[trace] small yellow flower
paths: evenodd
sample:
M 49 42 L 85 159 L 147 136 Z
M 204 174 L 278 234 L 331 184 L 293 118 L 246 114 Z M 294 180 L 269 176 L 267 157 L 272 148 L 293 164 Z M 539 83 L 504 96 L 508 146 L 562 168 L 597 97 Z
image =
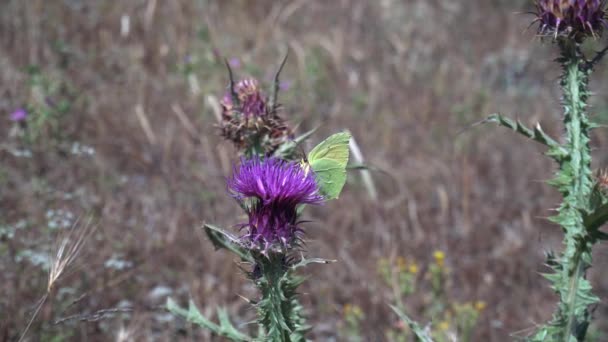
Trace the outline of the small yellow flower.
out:
M 345 304 L 343 307 L 344 314 L 345 316 L 350 315 L 350 314 L 352 310 L 353 309 L 351 304 Z
M 359 306 L 355 305 L 353 308 L 353 315 L 358 318 L 362 318 L 363 316 L 363 312 L 361 308 Z
M 487 304 L 483 301 L 476 301 L 474 305 L 475 309 L 479 312 L 483 311 L 486 308 Z
M 418 270 L 418 265 L 414 262 L 412 262 L 409 266 L 409 268 L 408 269 L 411 274 L 417 274 L 419 269 Z
M 438 250 L 433 253 L 434 258 L 436 262 L 439 266 L 443 267 L 445 262 L 445 253 L 442 251 Z
M 450 325 L 448 321 L 443 321 L 439 323 L 438 327 L 440 331 L 447 331 L 450 327 Z

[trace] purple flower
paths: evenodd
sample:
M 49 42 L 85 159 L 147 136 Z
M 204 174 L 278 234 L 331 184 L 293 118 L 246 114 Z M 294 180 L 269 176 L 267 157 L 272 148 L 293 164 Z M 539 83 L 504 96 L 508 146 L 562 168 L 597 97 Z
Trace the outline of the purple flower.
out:
M 254 79 L 245 79 L 240 81 L 235 85 L 234 90 L 239 101 L 240 107 L 235 107 L 229 91 L 225 94 L 221 102 L 225 112 L 235 110 L 242 114 L 247 118 L 257 118 L 263 116 L 267 113 L 266 108 L 266 102 L 260 91 L 258 81 Z
M 19 122 L 23 121 L 27 118 L 28 114 L 26 110 L 22 108 L 21 108 L 11 113 L 9 117 L 11 121 Z
M 247 160 L 242 158 L 240 167 L 235 169 L 233 177 L 228 180 L 228 188 L 238 200 L 253 199 L 252 205 L 248 209 L 249 223 L 242 224 L 242 228 L 247 228 L 247 233 L 242 237 L 253 248 L 259 248 L 265 251 L 274 247 L 290 248 L 297 242 L 302 231 L 298 226 L 297 216 L 297 206 L 301 204 L 321 204 L 324 200 L 320 193 L 313 174 L 305 171 L 298 163 L 284 161 L 274 158 L 270 158 L 263 161 L 257 158 Z
M 241 112 L 247 117 L 258 117 L 266 114 L 266 104 L 264 99 L 261 94 L 257 80 L 253 79 L 244 79 L 236 84 L 235 90 L 241 104 Z
M 279 84 L 279 89 L 285 91 L 289 90 L 291 88 L 292 82 L 289 80 L 284 80 L 286 81 L 281 81 Z
M 595 36 L 599 36 L 607 24 L 606 19 L 605 4 L 605 0 L 536 0 L 536 19 L 540 24 L 538 30 L 539 34 L 545 35 L 564 36 L 571 36 L 580 39 L 590 35 Z
M 233 57 L 229 59 L 229 65 L 233 68 L 239 68 L 241 65 L 240 59 L 236 57 Z

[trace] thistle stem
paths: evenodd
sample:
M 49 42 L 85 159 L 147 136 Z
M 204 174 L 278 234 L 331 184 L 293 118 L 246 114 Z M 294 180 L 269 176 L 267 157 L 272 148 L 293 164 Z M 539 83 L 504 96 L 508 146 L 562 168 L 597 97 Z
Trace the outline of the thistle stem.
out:
M 258 304 L 259 315 L 261 325 L 265 328 L 266 338 L 268 340 L 280 342 L 297 342 L 304 341 L 304 333 L 308 328 L 304 324 L 301 314 L 301 307 L 296 298 L 296 288 L 301 284 L 302 280 L 291 273 L 291 269 L 289 264 L 285 255 L 278 253 L 270 252 L 268 256 L 260 255 L 256 257 L 256 265 L 253 273 L 253 277 L 260 276 L 255 282 L 262 294 L 262 299 Z
M 591 293 L 591 287 L 585 278 L 586 270 L 591 266 L 591 247 L 594 242 L 585 225 L 583 212 L 587 209 L 593 186 L 589 140 L 590 124 L 585 112 L 589 69 L 586 68 L 586 61 L 576 42 L 568 39 L 562 39 L 559 44 L 562 55 L 558 61 L 564 66 L 561 84 L 563 92 L 564 122 L 566 133 L 566 156 L 558 160 L 559 164 L 558 175 L 553 183 L 563 196 L 563 201 L 558 210 L 559 214 L 552 219 L 561 225 L 565 235 L 564 240 L 565 248 L 560 260 L 554 267 L 555 274 L 548 275 L 560 297 L 560 301 L 552 322 L 548 326 L 540 329 L 533 340 L 544 340 L 546 336 L 553 340 L 559 340 L 567 342 L 584 339 L 589 322 L 588 305 L 594 302 L 594 297 Z

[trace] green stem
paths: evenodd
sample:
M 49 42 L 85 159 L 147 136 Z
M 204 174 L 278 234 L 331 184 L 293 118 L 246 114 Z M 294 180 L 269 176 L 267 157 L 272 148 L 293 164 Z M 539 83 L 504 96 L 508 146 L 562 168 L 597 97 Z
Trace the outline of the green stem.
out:
M 583 242 L 588 238 L 582 215 L 581 209 L 586 207 L 586 200 L 591 194 L 592 183 L 590 163 L 589 130 L 588 119 L 584 111 L 586 105 L 587 91 L 587 73 L 583 68 L 584 59 L 574 42 L 561 43 L 562 52 L 565 58 L 564 65 L 565 73 L 563 82 L 565 115 L 564 120 L 566 127 L 570 156 L 569 169 L 571 173 L 571 183 L 564 199 L 564 209 L 573 220 L 566 221 L 562 224 L 565 230 L 567 247 L 564 256 L 567 267 L 562 270 L 563 276 L 568 282 L 566 301 L 564 306 L 567 322 L 564 327 L 563 341 L 570 341 L 572 335 L 585 335 L 585 332 L 577 332 L 576 322 L 582 322 L 586 316 L 586 308 L 577 315 L 577 298 L 579 291 L 579 280 L 584 274 L 589 265 L 583 261 L 582 254 L 591 252 L 586 250 L 587 245 Z
M 551 323 L 547 326 L 541 328 L 533 340 L 558 340 L 567 342 L 584 340 L 589 322 L 588 306 L 594 302 L 595 298 L 591 292 L 591 286 L 585 278 L 586 270 L 591 266 L 591 247 L 594 241 L 585 225 L 584 211 L 588 209 L 593 186 L 589 140 L 590 124 L 585 111 L 587 97 L 588 73 L 585 59 L 576 43 L 564 37 L 559 43 L 562 55 L 559 60 L 564 68 L 561 83 L 563 91 L 564 121 L 567 142 L 564 146 L 568 152 L 565 156 L 558 159 L 559 169 L 557 176 L 552 183 L 562 193 L 563 201 L 558 210 L 559 214 L 552 219 L 561 225 L 565 234 L 564 239 L 565 249 L 560 259 L 554 266 L 555 274 L 547 275 L 560 297 L 559 305 Z
M 260 276 L 255 281 L 262 294 L 262 299 L 258 304 L 258 308 L 261 325 L 265 328 L 265 335 L 264 340 L 281 342 L 304 341 L 304 333 L 308 330 L 301 315 L 301 307 L 296 298 L 296 289 L 301 283 L 303 279 L 295 276 L 292 272 L 286 256 L 280 253 L 271 252 L 267 255 L 255 255 L 256 263 L 252 276 Z

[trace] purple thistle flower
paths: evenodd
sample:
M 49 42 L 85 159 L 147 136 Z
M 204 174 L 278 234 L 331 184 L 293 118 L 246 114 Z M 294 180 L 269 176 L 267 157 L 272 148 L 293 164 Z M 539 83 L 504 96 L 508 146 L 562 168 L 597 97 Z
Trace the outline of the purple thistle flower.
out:
M 249 223 L 242 224 L 242 228 L 247 228 L 247 233 L 242 237 L 253 248 L 259 248 L 264 251 L 277 246 L 288 248 L 293 246 L 297 242 L 302 231 L 298 226 L 297 216 L 297 206 L 301 204 L 321 204 L 323 200 L 313 174 L 305 171 L 298 163 L 284 161 L 274 158 L 270 158 L 263 161 L 257 158 L 247 160 L 242 158 L 240 167 L 235 170 L 232 179 L 228 179 L 228 187 L 234 196 L 241 201 L 247 198 L 254 199 L 253 204 L 248 208 Z
M 259 89 L 258 81 L 254 79 L 244 79 L 236 84 L 235 90 L 241 104 L 241 110 L 245 117 L 259 117 L 266 114 L 266 103 Z
M 279 89 L 285 91 L 289 90 L 290 89 L 292 84 L 291 80 L 284 80 L 286 81 L 281 81 L 279 85 Z
M 23 121 L 27 118 L 28 114 L 26 110 L 22 108 L 20 108 L 11 113 L 9 117 L 11 121 L 19 122 Z
M 239 68 L 241 65 L 240 59 L 236 57 L 233 57 L 229 59 L 229 65 L 233 68 Z
M 540 24 L 538 30 L 539 34 L 545 35 L 564 36 L 572 36 L 579 40 L 589 35 L 596 36 L 600 35 L 607 24 L 605 6 L 605 0 L 536 0 L 536 19 Z

